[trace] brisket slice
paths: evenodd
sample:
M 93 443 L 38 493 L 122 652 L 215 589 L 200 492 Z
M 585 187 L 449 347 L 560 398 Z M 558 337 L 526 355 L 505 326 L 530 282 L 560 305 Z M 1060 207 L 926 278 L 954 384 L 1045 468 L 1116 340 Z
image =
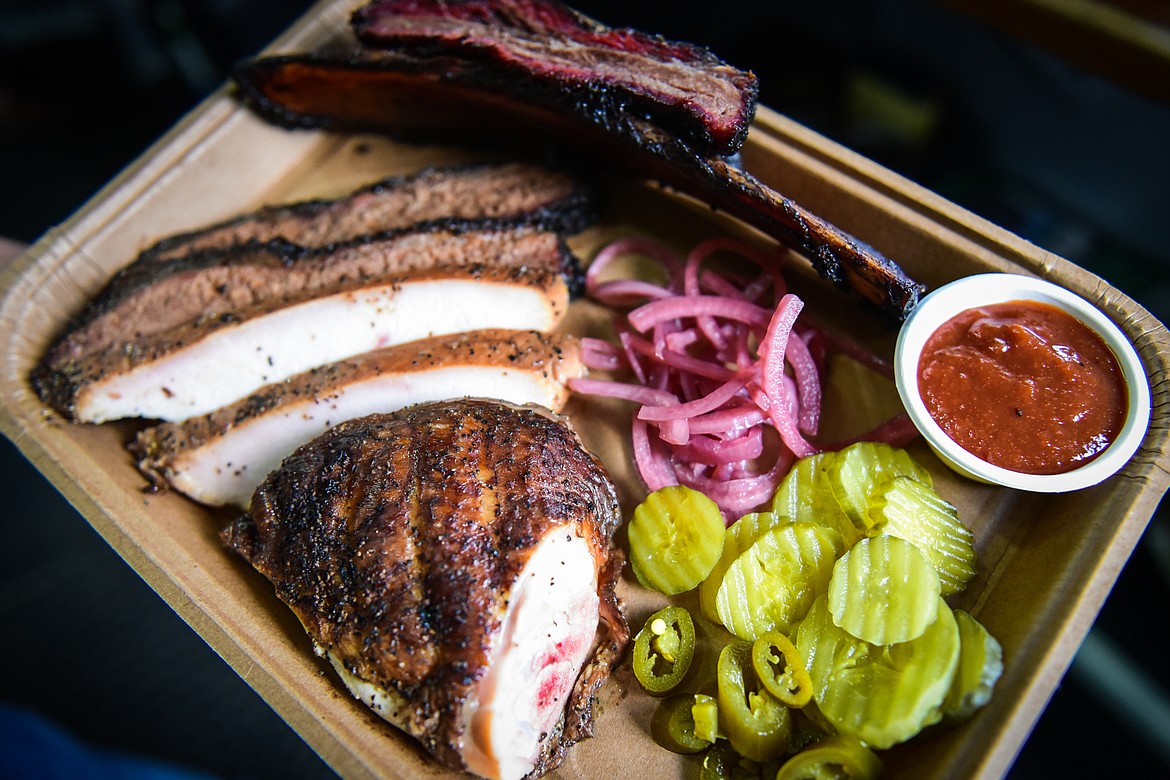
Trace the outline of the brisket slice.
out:
M 822 276 L 842 288 L 849 288 L 898 322 L 916 305 L 923 288 L 890 259 L 723 158 L 696 152 L 685 140 L 635 116 L 605 112 L 590 122 L 539 95 L 528 80 L 504 77 L 498 69 L 449 57 L 420 58 L 399 53 L 359 50 L 346 55 L 312 53 L 257 58 L 239 65 L 234 76 L 243 98 L 268 120 L 287 126 L 384 132 L 408 140 L 436 140 L 505 144 L 568 143 L 614 171 L 654 179 L 740 218 L 806 255 Z
M 163 262 L 141 258 L 118 273 L 46 355 L 45 362 L 49 369 L 122 344 L 132 343 L 200 318 L 212 318 L 293 296 L 406 271 L 441 265 L 536 265 L 562 273 L 573 292 L 580 288 L 581 267 L 558 232 L 529 226 L 527 216 L 516 219 L 438 220 L 311 250 L 280 240 L 220 249 L 207 249 Z
M 319 199 L 268 206 L 207 227 L 164 238 L 143 251 L 138 261 L 171 259 L 197 251 L 281 239 L 300 247 L 315 249 L 369 235 L 402 229 L 414 224 L 439 219 L 513 218 L 523 216 L 536 224 L 567 233 L 576 233 L 596 219 L 593 191 L 565 173 L 526 163 L 501 163 L 429 168 L 412 174 L 386 178 L 337 199 Z
M 635 30 L 608 28 L 553 0 L 468 0 L 460 3 L 437 0 L 377 0 L 359 9 L 353 16 L 353 30 L 364 46 L 426 57 L 449 56 L 485 65 L 510 78 L 527 81 L 526 88 L 588 120 L 618 114 L 644 117 L 682 139 L 701 154 L 732 155 L 743 145 L 754 113 L 758 87 L 756 76 L 723 62 L 707 50 L 691 44 L 670 41 Z

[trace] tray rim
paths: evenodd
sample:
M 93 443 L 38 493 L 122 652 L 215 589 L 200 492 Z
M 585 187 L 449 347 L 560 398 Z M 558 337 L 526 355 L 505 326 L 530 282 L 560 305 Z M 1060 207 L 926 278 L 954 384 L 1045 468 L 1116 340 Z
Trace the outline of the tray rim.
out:
M 1170 334 L 1148 311 L 1098 277 L 1022 239 L 930 191 L 770 109 L 760 107 L 748 142 L 763 151 L 796 157 L 831 183 L 850 182 L 908 224 L 927 225 L 971 253 L 1006 261 L 1029 273 L 1059 281 L 1105 310 L 1137 344 L 1154 393 L 1154 419 L 1142 447 L 1127 471 L 1125 514 L 1097 563 L 1091 585 L 1108 586 L 1115 580 L 1170 483 L 1170 390 L 1162 380 L 1170 363 Z M 0 411 L 0 429 L 127 563 L 332 766 L 344 774 L 376 775 L 375 756 L 353 754 L 323 708 L 309 708 L 301 692 L 257 662 L 265 650 L 247 639 L 248 632 L 199 599 L 187 586 L 191 580 L 167 569 L 161 556 L 118 524 L 117 513 L 127 499 L 113 487 L 77 477 L 59 456 L 62 442 L 47 441 L 38 434 L 40 409 L 35 404 L 5 403 Z M 246 113 L 223 86 L 191 111 L 60 225 L 52 228 L 0 273 L 0 311 L 8 310 L 15 288 L 48 256 L 61 256 L 107 227 L 181 160 L 185 151 Z M 1010 765 L 1074 655 L 1108 593 L 1108 587 L 1086 588 L 1056 626 L 1058 640 L 1042 649 L 1041 671 L 1022 697 L 1009 725 L 1019 739 L 999 740 L 981 763 L 980 776 L 999 776 Z M 273 52 L 319 35 L 321 11 L 337 13 L 345 3 L 323 0 L 267 49 Z M 6 320 L 0 333 L 9 332 L 13 325 Z

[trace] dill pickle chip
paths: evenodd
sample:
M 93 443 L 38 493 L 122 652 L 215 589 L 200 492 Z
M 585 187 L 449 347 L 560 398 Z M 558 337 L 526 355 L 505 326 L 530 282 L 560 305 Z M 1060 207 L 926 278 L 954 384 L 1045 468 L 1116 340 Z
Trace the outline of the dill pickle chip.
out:
M 710 573 L 722 552 L 725 524 L 720 510 L 712 500 L 698 491 L 684 486 L 669 486 L 653 492 L 636 508 L 628 526 L 632 570 L 641 584 L 667 595 L 675 595 L 693 589 Z
M 842 509 L 834 495 L 828 479 L 828 469 L 836 455 L 831 452 L 820 452 L 797 460 L 783 479 L 773 495 L 771 509 L 774 514 L 787 516 L 795 521 L 814 522 L 835 530 L 842 535 L 846 545 L 850 546 L 862 536 Z
M 941 717 L 939 708 L 950 688 L 958 664 L 960 644 L 958 626 L 951 610 L 944 602 L 939 604 L 935 621 L 916 640 L 890 645 L 872 645 L 849 634 L 834 623 L 828 609 L 828 596 L 822 595 L 816 599 L 796 631 L 796 645 L 805 662 L 813 684 L 813 698 L 821 715 L 837 732 L 854 736 L 872 748 L 885 749 L 911 738 L 928 725 L 938 722 Z
M 721 622 L 716 607 L 716 596 L 724 574 L 731 562 L 752 545 L 762 533 L 779 525 L 791 522 L 789 517 L 777 515 L 771 512 L 761 512 L 744 515 L 726 529 L 721 555 L 712 570 L 699 586 L 699 595 L 700 609 L 703 615 L 714 622 Z
M 913 543 L 885 534 L 860 540 L 836 562 L 828 586 L 828 607 L 834 623 L 855 637 L 877 646 L 915 640 L 936 620 L 941 587 L 939 576 L 926 558 Z
M 952 685 L 942 706 L 942 712 L 945 719 L 951 722 L 960 722 L 968 718 L 989 701 L 993 689 L 1003 670 L 1002 649 L 999 643 L 984 626 L 968 613 L 962 610 L 953 610 L 959 631 L 960 641 L 959 663 Z
M 827 588 L 835 560 L 845 549 L 839 533 L 814 523 L 793 522 L 766 531 L 728 566 L 716 595 L 716 610 L 721 623 L 739 639 L 752 640 L 769 630 L 787 631 L 807 610 L 813 599 Z
M 775 514 L 771 512 L 754 512 L 743 516 L 728 528 L 728 535 L 733 534 L 737 536 L 741 546 L 745 549 L 753 543 L 765 532 L 778 526 L 792 522 L 792 518 Z
M 858 442 L 838 451 L 827 468 L 827 479 L 834 495 L 842 510 L 860 533 L 865 534 L 874 523 L 869 516 L 870 496 L 882 482 L 895 476 L 906 476 L 933 488 L 933 482 L 929 472 L 914 460 L 907 451 L 883 443 L 869 442 Z
M 963 525 L 954 506 L 941 497 L 931 488 L 910 478 L 897 476 L 882 484 L 872 497 L 869 513 L 875 524 L 871 531 L 897 536 L 913 543 L 923 552 L 939 574 L 942 585 L 942 595 L 946 597 L 963 590 L 975 573 L 976 556 L 974 534 Z

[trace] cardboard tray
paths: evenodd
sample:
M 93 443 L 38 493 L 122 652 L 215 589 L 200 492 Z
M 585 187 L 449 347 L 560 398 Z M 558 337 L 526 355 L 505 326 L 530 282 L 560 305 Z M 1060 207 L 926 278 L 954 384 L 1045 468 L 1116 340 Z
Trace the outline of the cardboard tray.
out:
M 270 202 L 339 194 L 378 177 L 472 156 L 450 148 L 399 145 L 378 137 L 281 130 L 261 122 L 223 90 L 206 101 L 64 224 L 51 230 L 0 276 L 0 341 L 3 345 L 1 429 L 147 582 L 343 777 L 450 777 L 403 736 L 364 709 L 312 653 L 307 636 L 267 582 L 220 546 L 216 532 L 234 513 L 204 509 L 176 494 L 149 494 L 124 447 L 135 424 L 69 425 L 37 399 L 27 381 L 28 372 L 57 331 L 113 273 L 152 240 Z M 977 535 L 980 572 L 955 604 L 971 610 L 1003 644 L 1006 668 L 990 704 L 961 728 L 938 728 L 883 754 L 892 778 L 1002 777 L 1043 709 L 1170 482 L 1167 451 L 1167 330 L 1144 309 L 1092 274 L 1037 248 L 767 109 L 761 109 L 743 154 L 746 169 L 898 261 L 912 276 L 932 287 L 962 275 L 991 270 L 1037 275 L 1059 283 L 1094 302 L 1116 321 L 1139 348 L 1153 391 L 1153 419 L 1142 448 L 1123 472 L 1096 487 L 1068 495 L 1030 495 L 966 482 L 951 474 L 920 444 L 913 451 L 935 474 L 939 489 Z M 624 668 L 604 687 L 595 738 L 574 748 L 558 776 L 695 776 L 695 764 L 654 746 L 647 731 L 653 704 Z M 702 237 L 728 231 L 762 239 L 710 210 L 640 182 L 615 180 L 607 186 L 608 206 L 603 223 L 570 242 L 583 259 L 612 237 L 639 232 L 685 247 Z M 898 407 L 892 385 L 852 365 L 834 365 L 825 414 L 837 432 L 856 431 Z M 611 403 L 578 400 L 567 410 L 585 439 L 613 471 L 628 510 L 642 491 L 629 465 L 625 408 Z M 790 271 L 811 315 L 890 354 L 895 334 L 848 298 L 818 281 L 799 259 Z M 322 3 L 272 46 L 272 51 L 312 48 L 343 33 L 352 2 Z M 664 600 L 625 578 L 619 590 L 634 627 Z M 606 314 L 582 301 L 573 305 L 566 328 L 604 336 Z

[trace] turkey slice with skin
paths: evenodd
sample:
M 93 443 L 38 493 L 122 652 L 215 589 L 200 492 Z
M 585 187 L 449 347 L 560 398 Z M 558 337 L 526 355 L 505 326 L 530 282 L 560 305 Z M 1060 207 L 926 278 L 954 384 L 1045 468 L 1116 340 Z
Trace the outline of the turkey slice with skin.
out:
M 141 470 L 157 485 L 169 485 L 196 500 L 209 505 L 235 504 L 246 507 L 256 487 L 286 456 L 336 423 L 380 412 L 390 412 L 417 403 L 469 396 L 496 398 L 518 404 L 535 403 L 558 411 L 569 397 L 565 382 L 584 373 L 576 337 L 527 331 L 489 330 L 432 338 L 375 351 L 315 369 L 267 387 L 237 403 L 181 423 L 167 423 L 140 431 L 133 447 Z
M 570 294 L 563 275 L 543 268 L 460 266 L 431 268 L 338 287 L 331 290 L 216 317 L 203 318 L 126 347 L 107 350 L 61 368 L 41 390 L 78 421 L 96 423 L 131 417 L 178 421 L 205 414 L 310 369 L 376 349 L 438 335 L 490 328 L 551 331 L 565 314 Z

